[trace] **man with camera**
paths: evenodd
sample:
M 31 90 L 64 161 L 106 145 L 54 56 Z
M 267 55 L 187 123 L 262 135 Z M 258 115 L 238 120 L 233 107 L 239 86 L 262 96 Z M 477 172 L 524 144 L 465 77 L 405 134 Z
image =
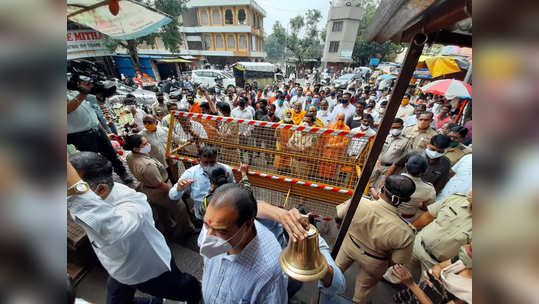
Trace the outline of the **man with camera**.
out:
M 112 163 L 114 170 L 125 184 L 133 183 L 133 179 L 127 172 L 121 161 L 117 157 L 117 155 L 106 134 L 100 125 L 97 115 L 91 105 L 86 99 L 89 94 L 95 95 L 101 90 L 107 90 L 100 85 L 95 86 L 91 78 L 84 76 L 75 75 L 68 81 L 67 102 L 67 144 L 73 144 L 79 151 L 90 151 L 99 153 L 106 157 Z M 104 94 L 111 94 L 110 90 Z

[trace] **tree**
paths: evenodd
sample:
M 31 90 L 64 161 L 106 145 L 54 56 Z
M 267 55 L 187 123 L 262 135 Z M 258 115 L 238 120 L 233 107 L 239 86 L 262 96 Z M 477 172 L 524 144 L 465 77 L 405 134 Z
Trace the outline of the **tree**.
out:
M 370 58 L 377 57 L 382 61 L 390 55 L 398 53 L 402 49 L 402 45 L 393 43 L 388 41 L 381 44 L 376 42 L 367 43 L 363 38 L 363 36 L 376 11 L 376 9 L 379 3 L 376 1 L 366 2 L 364 6 L 364 13 L 360 21 L 353 52 L 352 54 L 352 58 L 355 64 L 363 66 L 368 65 Z
M 284 28 L 279 21 L 276 21 L 273 26 L 273 30 L 271 34 L 266 38 L 265 45 L 265 50 L 269 59 L 272 60 L 277 60 L 283 58 L 285 47 L 286 37 L 286 33 Z
M 166 49 L 174 53 L 178 52 L 183 41 L 179 29 L 180 24 L 178 20 L 179 17 L 185 8 L 185 0 L 157 0 L 151 1 L 135 0 L 141 3 L 168 14 L 172 18 L 171 22 L 164 26 L 158 31 L 137 39 L 125 40 L 115 40 L 105 35 L 105 44 L 111 51 L 115 51 L 120 46 L 126 48 L 133 63 L 133 68 L 135 72 L 140 71 L 140 64 L 137 47 L 142 44 L 145 43 L 153 47 L 157 38 L 161 39 Z
M 322 16 L 320 11 L 316 9 L 310 9 L 306 11 L 304 16 L 297 16 L 290 20 L 291 32 L 286 41 L 286 47 L 292 52 L 294 57 L 297 59 L 296 63 L 296 67 L 303 65 L 305 59 L 321 59 L 323 48 L 320 38 L 320 33 L 318 29 L 318 25 L 321 20 Z

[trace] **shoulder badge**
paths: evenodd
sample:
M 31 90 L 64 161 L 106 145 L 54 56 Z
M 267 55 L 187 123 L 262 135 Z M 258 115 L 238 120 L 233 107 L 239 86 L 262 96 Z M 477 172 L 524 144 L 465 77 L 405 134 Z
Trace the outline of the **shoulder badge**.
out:
M 398 213 L 399 218 L 411 229 L 414 234 L 417 234 L 417 229 L 409 222 L 405 219 L 399 214 Z

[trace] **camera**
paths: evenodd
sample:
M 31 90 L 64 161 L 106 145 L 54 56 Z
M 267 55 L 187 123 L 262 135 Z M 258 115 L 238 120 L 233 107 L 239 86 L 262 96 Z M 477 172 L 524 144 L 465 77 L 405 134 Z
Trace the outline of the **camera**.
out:
M 91 77 L 84 75 L 79 74 L 75 72 L 68 80 L 67 85 L 67 89 L 81 92 L 82 93 L 93 94 L 91 95 L 103 94 L 105 99 L 112 96 L 116 93 L 116 86 L 106 87 L 101 81 L 97 81 Z M 78 85 L 79 81 L 87 81 L 92 83 L 93 85 L 92 89 L 88 92 L 82 92 Z

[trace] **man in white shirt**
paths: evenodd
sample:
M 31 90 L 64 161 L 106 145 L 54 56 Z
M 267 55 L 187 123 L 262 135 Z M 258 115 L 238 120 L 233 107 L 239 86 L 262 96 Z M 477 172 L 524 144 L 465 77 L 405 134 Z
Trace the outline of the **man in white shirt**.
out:
M 329 111 L 333 111 L 335 107 L 336 106 L 338 101 L 336 96 L 336 92 L 337 91 L 333 90 L 329 93 L 331 94 L 327 94 L 326 99 L 328 103 L 329 107 Z
M 295 92 L 297 94 L 291 98 L 291 104 L 295 104 L 297 101 L 302 105 L 302 109 L 304 109 L 304 103 L 307 97 L 303 96 L 303 89 L 302 87 L 298 87 Z
M 336 105 L 332 113 L 333 115 L 333 120 L 334 122 L 337 115 L 343 113 L 345 116 L 345 120 L 346 122 L 349 118 L 353 116 L 356 110 L 356 108 L 354 105 L 350 104 L 351 94 L 349 93 L 344 93 L 338 105 Z
M 85 231 L 97 257 L 109 275 L 107 282 L 107 303 L 134 303 L 136 289 L 153 296 L 157 303 L 164 298 L 191 303 L 198 303 L 202 296 L 200 283 L 196 278 L 178 269 L 163 236 L 155 227 L 151 209 L 144 194 L 138 192 L 122 184 L 112 182 L 112 164 L 104 157 L 94 152 L 79 152 L 67 157 L 67 207 L 72 217 Z
M 122 162 L 118 158 L 116 152 L 113 148 L 108 137 L 100 126 L 97 115 L 90 103 L 86 99 L 94 86 L 90 79 L 86 78 L 79 79 L 76 75 L 70 81 L 70 88 L 75 90 L 67 90 L 67 143 L 72 144 L 80 151 L 91 151 L 100 153 L 106 157 L 111 161 L 115 171 L 126 184 L 133 182 L 133 178 L 126 170 Z
M 355 134 L 360 133 L 364 133 L 366 134 L 358 138 L 352 138 L 349 145 L 348 150 L 348 155 L 354 158 L 361 154 L 361 153 L 368 143 L 369 138 L 375 135 L 377 132 L 370 127 L 370 120 L 373 117 L 369 114 L 364 114 L 361 126 L 351 129 L 350 133 Z
M 289 103 L 285 101 L 282 92 L 279 91 L 276 96 L 277 99 L 276 100 L 273 104 L 275 105 L 275 115 L 280 118 L 283 119 L 284 117 L 284 113 L 289 107 Z
M 254 109 L 247 105 L 246 97 L 239 97 L 238 107 L 234 108 L 231 112 L 232 117 L 241 119 L 250 120 L 254 120 Z M 254 142 L 254 139 L 251 134 L 253 127 L 246 124 L 240 124 L 239 129 L 239 141 L 240 145 L 253 146 Z M 241 157 L 242 161 L 249 164 L 252 156 L 249 152 L 242 150 L 242 155 Z
M 320 103 L 320 109 L 317 113 L 317 118 L 320 119 L 326 128 L 332 123 L 332 117 L 333 117 L 331 112 L 329 109 L 328 101 L 324 98 Z

